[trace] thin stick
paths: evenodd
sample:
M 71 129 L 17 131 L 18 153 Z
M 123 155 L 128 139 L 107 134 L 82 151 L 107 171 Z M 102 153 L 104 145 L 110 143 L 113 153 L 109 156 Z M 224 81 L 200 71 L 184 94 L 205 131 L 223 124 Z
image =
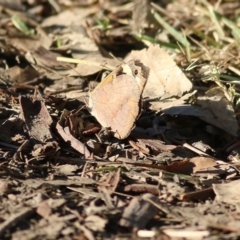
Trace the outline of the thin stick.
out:
M 113 71 L 116 67 L 106 64 L 101 64 L 97 62 L 84 60 L 71 58 L 61 57 L 57 57 L 56 60 L 58 61 L 72 63 L 82 64 L 91 65 L 104 68 L 105 69 L 111 70 Z

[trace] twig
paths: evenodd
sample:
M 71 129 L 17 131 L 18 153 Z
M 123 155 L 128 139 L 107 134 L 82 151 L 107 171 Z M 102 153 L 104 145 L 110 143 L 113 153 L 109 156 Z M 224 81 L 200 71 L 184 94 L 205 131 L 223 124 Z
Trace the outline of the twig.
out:
M 2 236 L 6 230 L 10 228 L 15 224 L 19 223 L 22 220 L 28 217 L 34 213 L 35 211 L 35 209 L 33 208 L 26 208 L 22 210 L 19 213 L 15 214 L 14 214 L 8 219 L 0 225 L 0 236 Z

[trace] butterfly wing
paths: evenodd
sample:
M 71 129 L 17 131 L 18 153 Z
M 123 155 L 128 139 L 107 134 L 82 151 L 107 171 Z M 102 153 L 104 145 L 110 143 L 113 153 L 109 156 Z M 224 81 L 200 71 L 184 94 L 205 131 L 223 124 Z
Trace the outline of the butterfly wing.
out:
M 92 101 L 92 113 L 103 127 L 110 128 L 113 133 L 114 131 L 114 136 L 120 139 L 126 138 L 130 133 L 140 112 L 140 106 L 141 90 L 139 86 L 133 76 L 123 74 L 118 76 L 111 81 L 94 90 L 90 95 L 90 101 Z
M 105 79 L 90 93 L 89 106 L 91 108 L 91 112 L 96 118 L 103 127 L 110 128 L 113 133 L 114 131 L 114 136 L 120 139 L 126 138 L 130 133 L 133 128 L 141 110 L 140 102 L 142 93 L 147 80 L 148 74 L 147 68 L 138 60 L 132 60 L 125 64 L 124 64 L 116 69 L 115 78 L 112 73 Z

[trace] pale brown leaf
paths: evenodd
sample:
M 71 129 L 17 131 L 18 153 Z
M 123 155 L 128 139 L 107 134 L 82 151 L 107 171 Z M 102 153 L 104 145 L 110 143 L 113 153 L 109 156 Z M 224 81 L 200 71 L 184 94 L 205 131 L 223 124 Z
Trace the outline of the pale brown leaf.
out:
M 176 96 L 181 97 L 185 92 L 189 92 L 192 88 L 192 84 L 183 73 L 166 51 L 157 45 L 151 46 L 147 49 L 144 49 L 140 51 L 132 51 L 129 58 L 137 59 L 141 59 L 142 63 L 150 68 L 150 73 L 145 88 L 143 92 L 143 97 L 154 98 L 161 98 L 163 99 L 167 97 L 171 97 Z

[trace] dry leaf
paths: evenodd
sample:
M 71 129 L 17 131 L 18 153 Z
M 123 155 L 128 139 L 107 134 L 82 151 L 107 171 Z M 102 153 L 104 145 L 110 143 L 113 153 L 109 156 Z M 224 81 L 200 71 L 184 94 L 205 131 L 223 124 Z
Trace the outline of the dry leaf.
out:
M 233 135 L 234 136 L 236 136 L 239 127 L 238 126 L 233 108 L 231 102 L 229 102 L 225 96 L 223 91 L 218 87 L 217 87 L 210 90 L 203 96 L 198 97 L 196 104 L 201 106 L 202 107 L 195 106 L 198 110 L 201 115 L 200 117 L 202 120 L 207 122 Z
M 207 168 L 216 166 L 217 164 L 216 160 L 212 158 L 208 157 L 193 157 L 193 158 L 186 160 L 174 162 L 167 166 L 166 166 L 165 170 L 171 172 L 183 174 L 190 174 L 203 169 L 207 169 Z
M 8 193 L 9 191 L 10 193 L 10 188 L 9 181 L 7 180 L 0 180 L 0 196 L 1 196 Z
M 52 210 L 48 203 L 48 200 L 44 200 L 46 201 L 42 201 L 39 205 L 36 211 L 38 214 L 44 218 L 47 218 L 51 215 L 52 211 Z
M 157 197 L 151 194 L 145 194 L 141 197 L 135 197 L 130 201 L 129 205 L 125 208 L 121 219 L 119 223 L 121 226 L 130 227 L 144 228 L 148 222 L 158 211 L 157 207 L 153 206 L 153 205 L 144 199 L 147 198 L 153 201 L 157 201 Z
M 150 25 L 154 23 L 154 19 L 152 14 L 151 11 L 151 2 L 152 1 L 148 0 L 143 1 L 135 0 L 134 3 L 132 14 L 133 24 L 133 30 L 137 32 L 139 32 L 145 28 L 149 28 Z
M 128 185 L 124 187 L 124 191 L 127 192 L 145 193 L 150 193 L 154 195 L 158 195 L 160 191 L 159 190 L 158 186 L 153 185 L 149 184 L 130 184 L 132 185 Z
M 209 231 L 203 231 L 190 229 L 184 228 L 186 229 L 164 229 L 163 232 L 172 239 L 194 239 L 199 240 L 203 239 L 211 234 L 210 233 Z
M 19 66 L 15 66 L 11 68 L 6 70 L 5 73 L 5 74 L 9 76 L 9 80 L 13 82 L 19 83 L 23 83 L 27 81 L 29 81 L 37 77 L 39 77 L 39 73 L 33 68 L 34 67 L 28 66 L 24 68 L 20 68 Z
M 34 143 L 34 150 L 32 151 L 32 155 L 35 156 L 51 155 L 55 153 L 58 149 L 58 143 L 54 139 L 50 130 L 52 123 L 52 119 L 44 103 L 44 102 L 36 100 L 36 101 L 31 100 L 30 98 L 21 96 L 19 99 L 21 110 L 21 114 L 22 118 L 25 123 L 28 130 L 29 134 L 33 139 L 38 141 L 38 144 Z
M 70 76 L 83 76 L 81 77 L 88 76 L 94 74 L 95 74 L 103 69 L 105 65 L 114 67 L 116 68 L 120 63 L 121 62 L 116 59 L 106 58 L 102 56 L 99 52 L 91 52 L 84 56 L 83 56 L 80 54 L 75 54 L 73 53 L 74 58 L 80 59 L 87 62 L 85 63 L 87 64 L 81 63 L 79 63 L 76 68 L 69 70 L 68 72 Z M 95 63 L 99 64 L 98 65 L 97 67 Z
M 76 170 L 77 172 L 78 166 L 76 165 L 64 164 L 66 165 L 62 165 L 55 168 L 57 168 L 57 172 L 61 175 L 66 176 L 71 175 L 75 175 Z
M 186 201 L 197 201 L 195 200 L 201 201 L 205 201 L 209 199 L 213 199 L 215 195 L 212 188 L 213 187 L 197 191 L 181 194 L 179 197 L 179 200 Z
M 120 179 L 120 169 L 116 170 L 118 171 L 111 172 L 106 175 L 103 176 L 99 181 L 99 187 L 103 186 L 104 187 L 110 192 L 108 193 L 113 193 L 116 189 Z
M 177 146 L 173 145 L 165 145 L 165 143 L 157 139 L 149 137 L 149 135 L 144 134 L 135 130 L 133 130 L 130 135 L 130 137 L 134 138 L 138 143 L 139 141 L 139 146 L 147 146 L 154 150 L 162 152 L 163 151 L 169 151 L 173 150 L 177 148 Z
M 52 119 L 45 105 L 42 101 L 34 101 L 27 97 L 25 97 L 21 96 L 19 99 L 21 110 L 22 119 L 25 121 L 27 128 L 28 128 L 29 134 L 37 140 L 43 143 L 50 140 L 54 140 L 51 133 L 49 129 L 52 123 Z
M 52 40 L 47 34 L 43 33 L 43 35 L 39 37 L 38 38 L 38 39 L 30 37 L 31 36 L 17 37 L 10 37 L 6 40 L 9 42 L 7 43 L 12 45 L 16 48 L 22 51 L 26 52 L 34 50 L 42 46 L 46 48 L 47 49 L 51 46 L 52 42 Z
M 99 11 L 99 8 L 93 5 L 93 7 L 87 8 L 73 8 L 63 11 L 57 15 L 54 15 L 44 19 L 44 20 L 41 25 L 43 27 L 61 26 L 65 26 L 65 27 L 74 25 L 78 26 L 84 22 L 82 21 L 85 21 L 87 16 L 96 12 L 97 11 Z
M 132 51 L 129 58 L 132 59 L 141 59 L 142 63 L 150 68 L 150 73 L 145 88 L 143 92 L 143 97 L 154 98 L 162 98 L 162 99 L 176 96 L 181 97 L 184 93 L 189 92 L 192 88 L 192 84 L 173 60 L 164 49 L 162 49 L 157 45 L 151 46 L 148 49 L 144 49 L 140 51 Z
M 213 189 L 216 195 L 216 197 L 215 199 L 220 202 L 226 202 L 224 203 L 234 204 L 238 203 L 239 205 L 240 199 L 239 191 L 240 187 L 240 180 L 236 180 L 228 183 L 222 184 L 224 183 L 218 184 L 213 184 Z
M 188 93 L 183 96 L 180 98 L 172 98 L 160 100 L 156 100 L 152 102 L 151 103 L 150 109 L 153 110 L 157 111 L 166 109 L 166 112 L 168 109 L 172 109 L 172 107 L 186 106 L 185 105 L 186 101 L 194 95 L 194 91 L 193 93 Z
M 91 215 L 87 217 L 86 218 L 84 222 L 84 225 L 90 229 L 94 231 L 104 231 L 105 226 L 108 221 L 107 220 L 100 217 L 96 215 Z
M 27 59 L 31 64 L 33 60 L 36 65 L 45 67 L 50 68 L 56 70 L 60 70 L 64 71 L 69 70 L 69 67 L 71 67 L 71 64 L 62 63 L 58 61 L 57 62 L 57 57 L 60 57 L 60 55 L 49 50 L 41 46 L 39 46 L 39 47 L 32 51 L 27 53 L 26 55 Z
M 72 133 L 73 132 L 77 130 L 76 126 L 75 129 L 70 129 L 71 125 L 69 126 L 65 126 L 70 123 L 67 120 L 66 122 L 66 118 L 68 111 L 66 110 L 65 109 L 62 113 L 61 117 L 56 126 L 56 128 L 58 131 L 58 132 L 64 140 L 66 142 L 70 142 L 71 146 L 76 150 L 82 154 L 87 158 L 90 156 L 90 153 L 86 146 L 73 136 Z

